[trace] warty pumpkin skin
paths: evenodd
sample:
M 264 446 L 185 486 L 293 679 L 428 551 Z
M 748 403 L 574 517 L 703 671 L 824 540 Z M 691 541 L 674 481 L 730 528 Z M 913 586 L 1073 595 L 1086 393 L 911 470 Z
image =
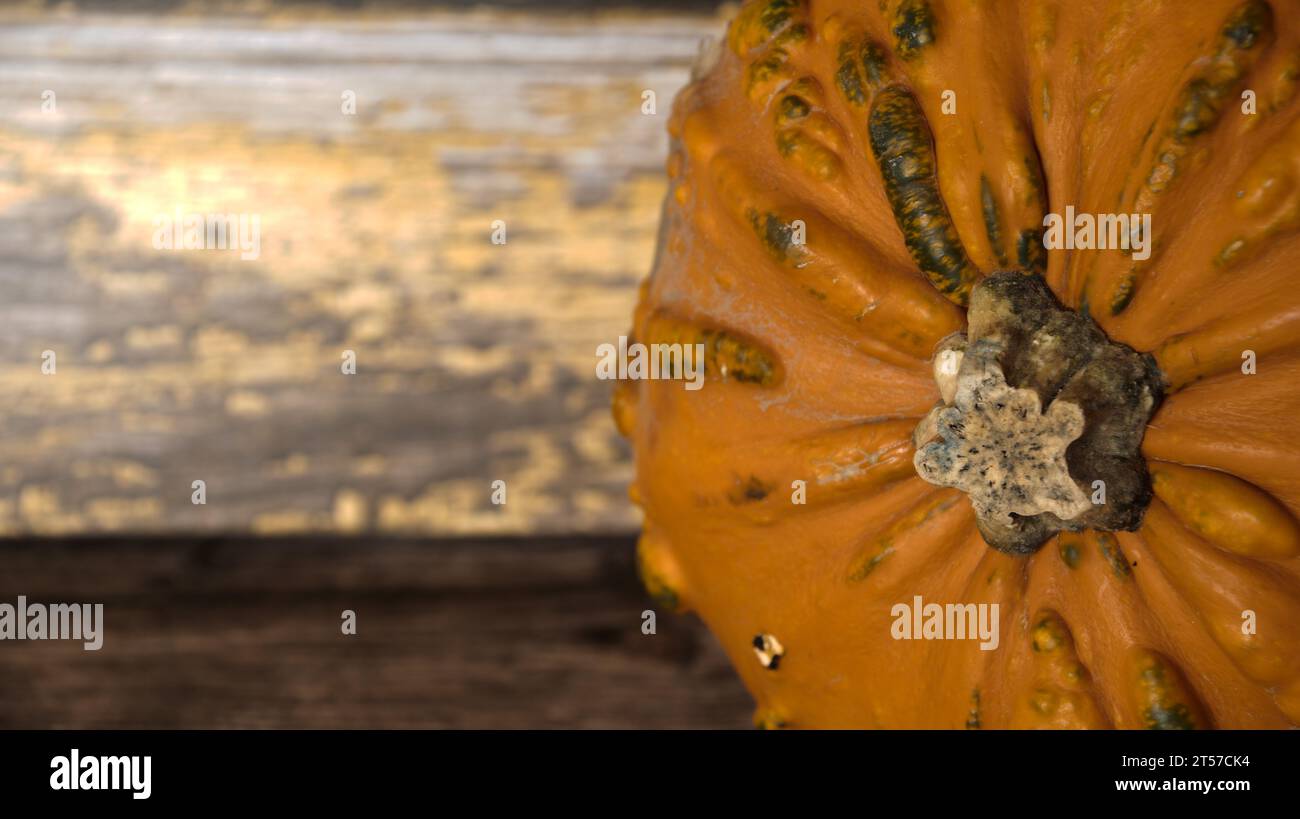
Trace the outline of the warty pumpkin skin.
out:
M 635 448 L 636 478 L 630 494 L 646 513 L 638 557 L 645 585 L 660 603 L 697 612 L 714 631 L 757 701 L 756 724 L 768 727 L 1086 728 L 1283 728 L 1300 724 L 1300 336 L 1300 103 L 1300 6 L 1288 0 L 1064 0 L 825 2 L 758 0 L 742 8 L 674 105 L 660 248 L 633 319 L 636 341 L 706 344 L 707 380 L 698 392 L 672 380 L 619 382 L 613 412 Z M 1064 530 L 1022 544 L 1027 555 L 989 547 L 967 494 L 920 478 L 913 433 L 942 401 L 930 360 L 943 342 L 968 329 L 966 308 L 995 271 L 1041 276 L 1061 305 L 1094 321 L 1107 340 L 1153 367 L 1151 414 L 1130 460 L 1136 512 L 1108 532 L 1064 520 Z M 1151 213 L 1150 257 L 1118 250 L 1044 249 L 1044 215 L 1078 213 Z M 976 640 L 894 639 L 893 606 L 924 603 L 999 604 L 998 648 L 984 652 Z

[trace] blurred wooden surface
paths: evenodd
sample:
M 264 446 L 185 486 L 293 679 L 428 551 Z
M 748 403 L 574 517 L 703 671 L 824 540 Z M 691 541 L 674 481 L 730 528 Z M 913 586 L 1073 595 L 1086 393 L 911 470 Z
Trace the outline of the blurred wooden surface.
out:
M 696 620 L 658 612 L 656 635 L 641 634 L 642 612 L 651 607 L 634 576 L 631 541 L 599 538 L 469 541 L 273 539 L 265 542 L 214 538 L 202 540 L 23 542 L 0 545 L 6 603 L 24 593 L 31 602 L 103 602 L 105 644 L 98 652 L 84 651 L 79 641 L 0 642 L 0 728 L 408 728 L 630 728 L 749 728 L 752 703 L 714 640 Z M 347 608 L 357 612 L 358 634 L 342 635 L 340 614 Z
M 661 196 L 667 114 L 703 36 L 721 33 L 721 19 L 698 10 L 571 12 L 343 8 L 346 4 L 292 4 L 271 12 L 191 17 L 195 4 L 135 4 L 167 12 L 103 15 L 104 4 L 39 4 L 0 8 L 0 534 L 157 533 L 391 533 L 630 532 L 639 524 L 626 498 L 630 459 L 608 416 L 609 384 L 594 378 L 595 349 L 627 329 L 638 282 L 650 268 Z M 154 250 L 154 218 L 176 212 L 257 214 L 261 220 L 261 255 L 250 262 L 227 250 Z M 489 503 L 493 480 L 507 481 L 507 505 Z M 190 504 L 193 480 L 207 482 L 207 505 Z M 339 371 L 345 349 L 356 351 L 357 375 Z M 507 223 L 506 245 L 489 241 L 497 218 Z M 57 374 L 40 372 L 45 350 L 57 354 Z M 342 92 L 356 92 L 356 115 L 342 113 Z M 656 92 L 656 113 L 641 112 L 646 90 Z M 44 91 L 54 91 L 54 111 L 41 110 Z

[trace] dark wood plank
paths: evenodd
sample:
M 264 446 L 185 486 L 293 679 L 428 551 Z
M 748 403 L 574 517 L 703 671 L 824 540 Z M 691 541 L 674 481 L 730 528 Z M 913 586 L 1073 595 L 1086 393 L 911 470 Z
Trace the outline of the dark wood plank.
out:
M 62 641 L 0 641 L 0 728 L 400 728 L 593 728 L 748 727 L 752 704 L 711 635 L 694 619 L 658 612 L 656 635 L 641 634 L 641 612 L 651 607 L 634 576 L 632 542 L 621 539 L 567 538 L 512 540 L 277 539 L 253 540 L 212 538 L 189 540 L 122 540 L 28 541 L 0 544 L 0 601 L 104 603 L 104 647 L 96 653 Z M 358 613 L 358 635 L 341 635 L 339 614 L 346 608 Z

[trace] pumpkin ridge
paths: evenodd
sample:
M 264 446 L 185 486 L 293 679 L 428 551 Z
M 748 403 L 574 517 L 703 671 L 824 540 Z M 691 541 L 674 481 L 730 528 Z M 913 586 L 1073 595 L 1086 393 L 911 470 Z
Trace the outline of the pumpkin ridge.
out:
M 1270 40 L 1274 25 L 1272 7 L 1264 0 L 1244 0 L 1223 22 L 1212 48 L 1202 55 L 1207 65 L 1194 73 L 1181 87 L 1167 123 L 1167 130 L 1153 150 L 1154 162 L 1146 173 L 1130 210 L 1134 213 L 1150 213 L 1183 174 L 1182 166 L 1193 149 L 1221 121 L 1228 99 L 1238 89 Z M 1102 306 L 1111 316 L 1117 316 L 1128 308 L 1142 283 L 1149 277 L 1160 255 L 1160 247 L 1153 236 L 1147 236 L 1152 248 L 1150 257 L 1140 262 L 1135 261 L 1122 273 L 1110 280 L 1084 282 L 1090 303 Z

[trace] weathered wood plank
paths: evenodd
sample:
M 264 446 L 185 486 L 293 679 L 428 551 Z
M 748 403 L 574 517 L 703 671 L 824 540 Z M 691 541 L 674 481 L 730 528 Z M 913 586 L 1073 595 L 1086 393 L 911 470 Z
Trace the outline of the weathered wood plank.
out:
M 641 612 L 650 607 L 634 576 L 628 540 L 574 539 L 463 541 L 274 539 L 263 541 L 211 538 L 200 540 L 108 541 L 28 541 L 0 546 L 6 603 L 22 593 L 32 602 L 103 602 L 105 643 L 99 651 L 84 651 L 79 642 L 0 642 L 0 728 L 285 728 L 748 727 L 752 704 L 711 635 L 695 620 L 658 612 L 656 635 L 641 634 Z M 339 617 L 345 608 L 357 612 L 357 635 L 343 636 Z
M 422 533 L 631 531 L 638 522 L 625 497 L 630 460 L 608 417 L 609 384 L 594 379 L 595 347 L 627 330 L 636 284 L 650 264 L 661 197 L 666 115 L 702 37 L 720 29 L 715 17 L 697 14 L 540 15 L 512 12 L 278 12 L 260 17 L 47 15 L 17 9 L 0 12 L 0 533 L 157 532 L 341 532 Z M 261 254 L 251 262 L 222 250 L 156 250 L 155 218 L 179 212 L 258 215 Z M 507 481 L 507 505 L 490 504 L 489 484 Z M 191 482 L 207 484 L 207 505 L 191 504 Z M 642 91 L 656 91 L 657 113 L 642 114 Z M 489 241 L 497 218 L 506 222 L 506 245 Z M 339 371 L 346 350 L 356 353 L 357 374 Z M 342 112 L 343 91 L 356 93 L 356 115 Z M 46 350 L 57 354 L 56 374 L 40 371 Z M 45 90 L 54 91 L 54 111 L 41 110 Z

